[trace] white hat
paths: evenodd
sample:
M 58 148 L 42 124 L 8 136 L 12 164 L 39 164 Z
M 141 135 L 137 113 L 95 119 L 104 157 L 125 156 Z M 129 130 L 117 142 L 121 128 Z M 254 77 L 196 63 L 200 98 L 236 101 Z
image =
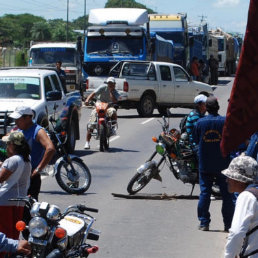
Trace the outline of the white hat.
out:
M 114 77 L 109 77 L 106 81 L 106 83 L 112 82 L 110 83 L 116 83 L 115 78 Z
M 18 119 L 24 115 L 32 115 L 32 116 L 34 115 L 32 109 L 30 107 L 24 106 L 20 106 L 16 107 L 15 111 L 8 116 L 14 119 Z
M 206 96 L 202 94 L 198 95 L 194 98 L 194 103 L 196 104 L 201 103 L 205 103 L 207 99 L 207 96 Z

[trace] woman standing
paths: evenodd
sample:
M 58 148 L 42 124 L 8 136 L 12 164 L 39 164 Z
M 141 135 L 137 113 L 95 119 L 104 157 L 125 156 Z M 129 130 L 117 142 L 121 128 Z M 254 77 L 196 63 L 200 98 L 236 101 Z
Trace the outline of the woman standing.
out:
M 3 141 L 7 143 L 7 154 L 8 158 L 1 164 L 0 173 L 0 231 L 6 234 L 9 238 L 18 239 L 20 233 L 15 229 L 15 225 L 17 221 L 22 219 L 23 216 L 24 202 L 19 202 L 7 201 L 12 198 L 23 197 L 27 195 L 27 191 L 29 186 L 31 170 L 30 155 L 30 150 L 29 146 L 26 141 L 22 132 L 15 131 L 9 135 L 2 138 Z

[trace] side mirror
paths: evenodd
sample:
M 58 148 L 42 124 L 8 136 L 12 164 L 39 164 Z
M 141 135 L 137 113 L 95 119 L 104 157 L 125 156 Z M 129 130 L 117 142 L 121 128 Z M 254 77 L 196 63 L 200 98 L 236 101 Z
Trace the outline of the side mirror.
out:
M 46 96 L 46 100 L 48 101 L 52 101 L 61 100 L 62 98 L 62 92 L 60 91 L 49 91 L 51 92 L 47 92 Z

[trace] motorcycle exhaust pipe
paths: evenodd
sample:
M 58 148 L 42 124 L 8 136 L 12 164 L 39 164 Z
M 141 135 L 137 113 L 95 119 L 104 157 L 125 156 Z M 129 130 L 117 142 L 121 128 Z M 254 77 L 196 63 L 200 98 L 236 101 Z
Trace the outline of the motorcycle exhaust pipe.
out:
M 97 246 L 93 246 L 89 248 L 86 248 L 86 252 L 89 254 L 96 253 L 99 249 L 99 247 Z

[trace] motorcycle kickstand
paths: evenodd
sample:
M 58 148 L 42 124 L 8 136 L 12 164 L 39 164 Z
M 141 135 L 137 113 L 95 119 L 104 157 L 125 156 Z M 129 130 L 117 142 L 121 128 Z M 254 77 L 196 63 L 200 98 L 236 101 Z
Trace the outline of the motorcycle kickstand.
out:
M 192 187 L 191 191 L 190 196 L 192 196 L 195 185 L 194 183 L 192 186 Z

